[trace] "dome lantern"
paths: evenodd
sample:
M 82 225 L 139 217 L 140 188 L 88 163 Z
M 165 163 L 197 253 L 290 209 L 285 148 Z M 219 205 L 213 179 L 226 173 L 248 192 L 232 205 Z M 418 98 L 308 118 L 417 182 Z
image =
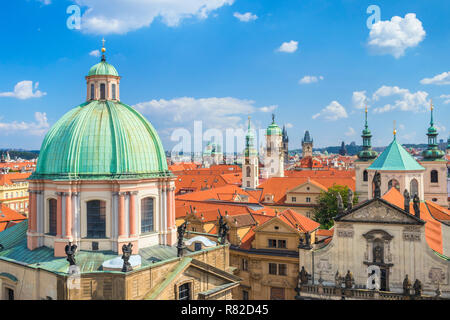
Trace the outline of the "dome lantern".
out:
M 105 40 L 102 38 L 102 50 L 101 48 L 102 56 L 101 61 L 95 65 L 91 67 L 86 77 L 87 85 L 87 101 L 101 100 L 104 101 L 109 100 L 116 101 L 120 101 L 120 86 L 119 88 L 121 78 L 118 73 L 114 66 L 106 62 L 105 52 L 106 52 L 104 45 Z

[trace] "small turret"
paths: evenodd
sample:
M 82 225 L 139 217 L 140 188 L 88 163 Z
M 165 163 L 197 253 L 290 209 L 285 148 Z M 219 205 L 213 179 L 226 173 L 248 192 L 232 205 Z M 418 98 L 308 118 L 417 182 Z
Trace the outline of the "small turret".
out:
M 440 159 L 444 156 L 444 152 L 442 150 L 438 149 L 437 137 L 438 135 L 437 130 L 434 126 L 433 113 L 434 107 L 431 100 L 430 101 L 430 107 L 431 113 L 430 122 L 430 126 L 427 133 L 428 139 L 428 145 L 427 149 L 423 151 L 422 155 L 423 155 L 424 160 L 431 161 Z

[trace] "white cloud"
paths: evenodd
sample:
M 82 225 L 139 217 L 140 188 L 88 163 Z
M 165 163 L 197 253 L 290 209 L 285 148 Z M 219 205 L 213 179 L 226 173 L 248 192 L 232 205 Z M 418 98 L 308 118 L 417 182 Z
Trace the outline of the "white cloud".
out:
M 299 80 L 299 84 L 308 84 L 318 82 L 319 80 L 323 80 L 325 78 L 322 76 L 312 76 L 307 75 L 305 76 Z
M 293 40 L 290 40 L 292 41 L 282 43 L 282 44 L 277 50 L 277 51 L 282 52 L 292 53 L 296 51 L 298 47 L 298 42 Z
M 285 127 L 289 129 L 289 128 L 293 128 L 295 126 L 291 123 L 287 123 L 286 122 Z
M 134 106 L 137 110 L 154 118 L 159 117 L 168 123 L 174 124 L 185 124 L 190 126 L 194 121 L 199 120 L 203 121 L 204 127 L 221 129 L 230 128 L 236 128 L 240 127 L 241 115 L 247 115 L 259 110 L 254 105 L 254 101 L 250 100 L 245 100 L 229 97 L 218 98 L 214 97 L 210 98 L 202 98 L 198 99 L 190 97 L 182 97 L 169 100 L 162 99 L 139 103 Z
M 0 122 L 0 131 L 6 135 L 11 133 L 22 132 L 28 134 L 40 136 L 44 134 L 48 130 L 49 126 L 46 114 L 47 113 L 35 112 L 35 122 L 23 122 L 25 121 L 19 122 L 15 121 L 7 123 Z
M 425 37 L 426 33 L 422 26 L 421 22 L 414 13 L 407 13 L 404 18 L 397 16 L 392 17 L 391 20 L 381 21 L 381 20 L 374 24 L 369 34 L 368 46 L 373 49 L 375 53 L 384 54 L 390 54 L 397 58 L 403 56 L 406 49 L 410 47 L 416 47 Z
M 383 107 L 374 108 L 374 112 L 381 113 L 393 110 L 398 109 L 402 111 L 411 111 L 416 112 L 427 111 L 429 104 L 428 97 L 428 93 L 424 91 L 419 91 L 412 93 L 407 89 L 400 88 L 397 86 L 388 86 L 382 85 L 373 95 L 373 100 L 376 101 L 380 100 L 382 98 L 390 97 L 394 96 L 400 99 L 395 100 L 393 106 L 392 104 L 388 104 Z
M 38 0 L 36 1 L 43 3 L 41 4 L 47 5 L 51 4 L 51 0 Z
M 33 88 L 33 82 L 31 81 L 25 80 L 19 82 L 15 85 L 14 90 L 13 92 L 2 92 L 0 93 L 0 97 L 12 97 L 24 100 L 26 99 L 33 98 L 38 98 L 43 96 L 46 95 L 46 92 L 42 92 L 39 90 L 37 90 L 38 85 L 39 87 L 39 82 L 36 82 Z M 32 91 L 35 90 L 34 92 Z
M 232 15 L 241 21 L 242 22 L 246 22 L 253 21 L 257 19 L 257 17 L 256 15 L 249 12 L 243 14 L 236 12 Z
M 355 134 L 355 130 L 351 127 L 348 127 L 348 131 L 346 132 L 345 133 L 346 136 L 353 136 Z
M 353 107 L 357 109 L 364 109 L 368 102 L 368 99 L 366 95 L 366 91 L 354 91 L 352 97 L 352 99 Z
M 270 105 L 272 106 L 266 106 L 259 108 L 259 111 L 264 112 L 272 112 L 279 106 L 275 105 Z
M 107 34 L 124 34 L 131 31 L 150 26 L 155 19 L 160 18 L 163 23 L 171 27 L 178 26 L 183 19 L 192 18 L 205 19 L 212 12 L 226 5 L 232 5 L 235 0 L 128 0 L 73 0 L 85 10 L 81 19 L 81 31 L 85 33 L 106 35 Z
M 440 97 L 441 99 L 445 99 L 443 103 L 446 104 L 450 104 L 450 94 L 448 95 L 441 95 Z
M 312 119 L 323 118 L 326 120 L 331 121 L 335 121 L 342 118 L 347 118 L 348 116 L 346 111 L 344 107 L 336 101 L 332 101 L 332 102 L 318 113 L 312 116 Z
M 94 50 L 90 52 L 89 55 L 92 56 L 96 57 L 100 57 L 100 51 L 98 50 Z
M 444 72 L 435 76 L 431 78 L 425 78 L 420 81 L 421 84 L 431 84 L 442 85 L 446 85 L 450 84 L 450 71 L 448 72 Z

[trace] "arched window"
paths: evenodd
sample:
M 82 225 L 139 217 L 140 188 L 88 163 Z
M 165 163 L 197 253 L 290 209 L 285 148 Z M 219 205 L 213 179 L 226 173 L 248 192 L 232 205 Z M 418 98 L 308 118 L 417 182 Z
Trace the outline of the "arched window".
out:
M 154 231 L 154 199 L 149 197 L 141 200 L 141 233 L 145 233 Z
M 363 175 L 363 181 L 366 182 L 368 181 L 368 174 L 367 170 L 364 170 Z
M 48 234 L 51 235 L 56 235 L 57 229 L 57 200 L 55 199 L 49 199 L 48 202 L 48 209 L 49 207 L 48 216 Z
M 251 175 L 251 171 L 250 167 L 247 167 L 246 170 L 246 177 L 250 177 Z
M 415 194 L 418 194 L 418 181 L 416 179 L 412 179 L 410 183 L 410 196 L 413 197 L 414 197 Z
M 95 99 L 95 88 L 94 84 L 91 84 L 90 89 L 90 99 L 93 100 Z
M 106 205 L 105 201 L 96 200 L 92 200 L 87 202 L 87 238 L 106 238 Z
M 431 182 L 432 183 L 438 183 L 438 174 L 437 170 L 432 170 L 430 174 Z
M 112 84 L 112 99 L 115 100 L 116 98 L 116 84 Z
M 101 100 L 105 100 L 106 98 L 106 87 L 104 83 L 100 84 L 100 98 Z
M 393 187 L 394 187 L 398 190 L 400 190 L 400 185 L 398 181 L 395 179 L 393 179 L 389 181 L 388 184 L 388 190 L 389 190 Z

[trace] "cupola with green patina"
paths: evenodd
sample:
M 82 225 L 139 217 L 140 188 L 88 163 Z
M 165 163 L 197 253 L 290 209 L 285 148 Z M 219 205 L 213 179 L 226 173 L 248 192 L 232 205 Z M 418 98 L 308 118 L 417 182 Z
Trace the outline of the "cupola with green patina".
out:
M 274 136 L 274 135 L 278 136 L 282 136 L 282 131 L 280 127 L 275 123 L 275 116 L 276 115 L 272 114 L 272 122 L 269 126 L 266 131 L 266 135 L 269 136 Z
M 430 101 L 430 108 L 431 112 L 430 121 L 430 127 L 429 127 L 427 132 L 428 140 L 428 144 L 427 149 L 423 151 L 422 156 L 423 154 L 423 160 L 426 161 L 430 161 L 443 160 L 444 152 L 438 148 L 437 136 L 438 136 L 437 130 L 434 126 L 433 112 L 434 108 L 434 107 L 431 100 Z
M 361 161 L 373 161 L 378 155 L 377 151 L 372 150 L 371 141 L 371 136 L 372 138 L 371 132 L 368 126 L 368 121 L 367 119 L 368 111 L 366 106 L 365 111 L 365 126 L 362 132 L 362 136 L 363 142 L 362 150 L 358 153 L 358 160 Z
M 132 107 L 119 101 L 118 96 L 118 82 L 120 78 L 115 68 L 107 63 L 104 54 L 106 50 L 102 47 L 102 61 L 91 69 L 87 77 L 88 93 L 87 101 L 69 111 L 53 125 L 46 135 L 42 144 L 35 172 L 31 175 L 31 179 L 68 180 L 103 180 L 142 179 L 173 176 L 168 169 L 165 153 L 160 139 L 156 131 L 149 121 Z M 95 91 L 93 95 L 91 100 L 90 93 Z

